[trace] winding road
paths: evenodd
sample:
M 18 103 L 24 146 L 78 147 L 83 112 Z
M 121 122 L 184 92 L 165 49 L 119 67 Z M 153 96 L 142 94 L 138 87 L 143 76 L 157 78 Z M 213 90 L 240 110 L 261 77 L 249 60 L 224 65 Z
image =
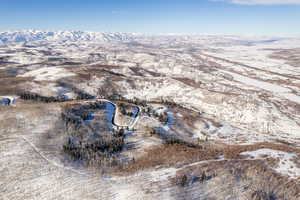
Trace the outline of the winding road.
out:
M 119 109 L 117 105 L 113 102 L 109 100 L 105 99 L 93 99 L 95 100 L 85 101 L 84 102 L 84 103 L 88 103 L 98 101 L 106 102 L 111 104 L 114 108 L 114 112 L 115 110 L 112 120 L 112 124 L 117 127 L 119 128 L 128 129 L 133 129 L 135 125 L 138 121 L 140 116 L 140 110 L 141 110 L 139 106 L 136 106 L 138 110 L 133 120 L 128 124 L 126 124 L 128 125 L 119 123 L 116 121 L 116 117 L 119 112 Z

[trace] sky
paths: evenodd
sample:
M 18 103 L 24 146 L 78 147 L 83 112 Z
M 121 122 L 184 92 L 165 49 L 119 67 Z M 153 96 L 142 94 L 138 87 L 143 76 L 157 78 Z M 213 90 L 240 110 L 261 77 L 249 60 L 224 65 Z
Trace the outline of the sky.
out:
M 1 0 L 0 5 L 0 31 L 32 29 L 39 30 L 79 30 L 103 32 L 133 32 L 153 34 L 167 33 L 188 34 L 231 34 L 254 35 L 280 35 L 300 36 L 300 0 Z

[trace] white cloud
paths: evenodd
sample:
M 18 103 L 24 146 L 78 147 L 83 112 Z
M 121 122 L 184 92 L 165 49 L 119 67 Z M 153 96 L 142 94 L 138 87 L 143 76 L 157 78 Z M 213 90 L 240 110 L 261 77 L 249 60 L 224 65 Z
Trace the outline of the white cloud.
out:
M 297 4 L 300 5 L 300 0 L 209 0 L 212 1 L 218 2 L 222 1 L 231 3 L 235 4 L 248 5 L 293 5 Z

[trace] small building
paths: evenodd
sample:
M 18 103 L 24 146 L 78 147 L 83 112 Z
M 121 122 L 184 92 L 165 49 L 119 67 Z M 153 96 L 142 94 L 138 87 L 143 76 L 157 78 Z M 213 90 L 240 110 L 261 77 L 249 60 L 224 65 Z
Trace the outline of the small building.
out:
M 0 96 L 0 105 L 13 106 L 14 104 L 15 98 L 17 97 L 9 96 Z
M 10 105 L 11 104 L 11 100 L 8 98 L 0 98 L 0 104 L 3 105 Z

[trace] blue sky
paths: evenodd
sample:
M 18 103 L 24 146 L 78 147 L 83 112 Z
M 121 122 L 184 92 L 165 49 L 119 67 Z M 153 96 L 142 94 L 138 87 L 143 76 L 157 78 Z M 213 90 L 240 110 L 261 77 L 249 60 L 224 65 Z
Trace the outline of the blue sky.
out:
M 29 29 L 48 30 L 79 30 L 113 32 L 131 32 L 154 33 L 226 34 L 245 34 L 268 35 L 285 35 L 300 36 L 300 0 L 146 0 L 37 0 L 1 0 L 0 5 L 0 31 L 11 30 Z

